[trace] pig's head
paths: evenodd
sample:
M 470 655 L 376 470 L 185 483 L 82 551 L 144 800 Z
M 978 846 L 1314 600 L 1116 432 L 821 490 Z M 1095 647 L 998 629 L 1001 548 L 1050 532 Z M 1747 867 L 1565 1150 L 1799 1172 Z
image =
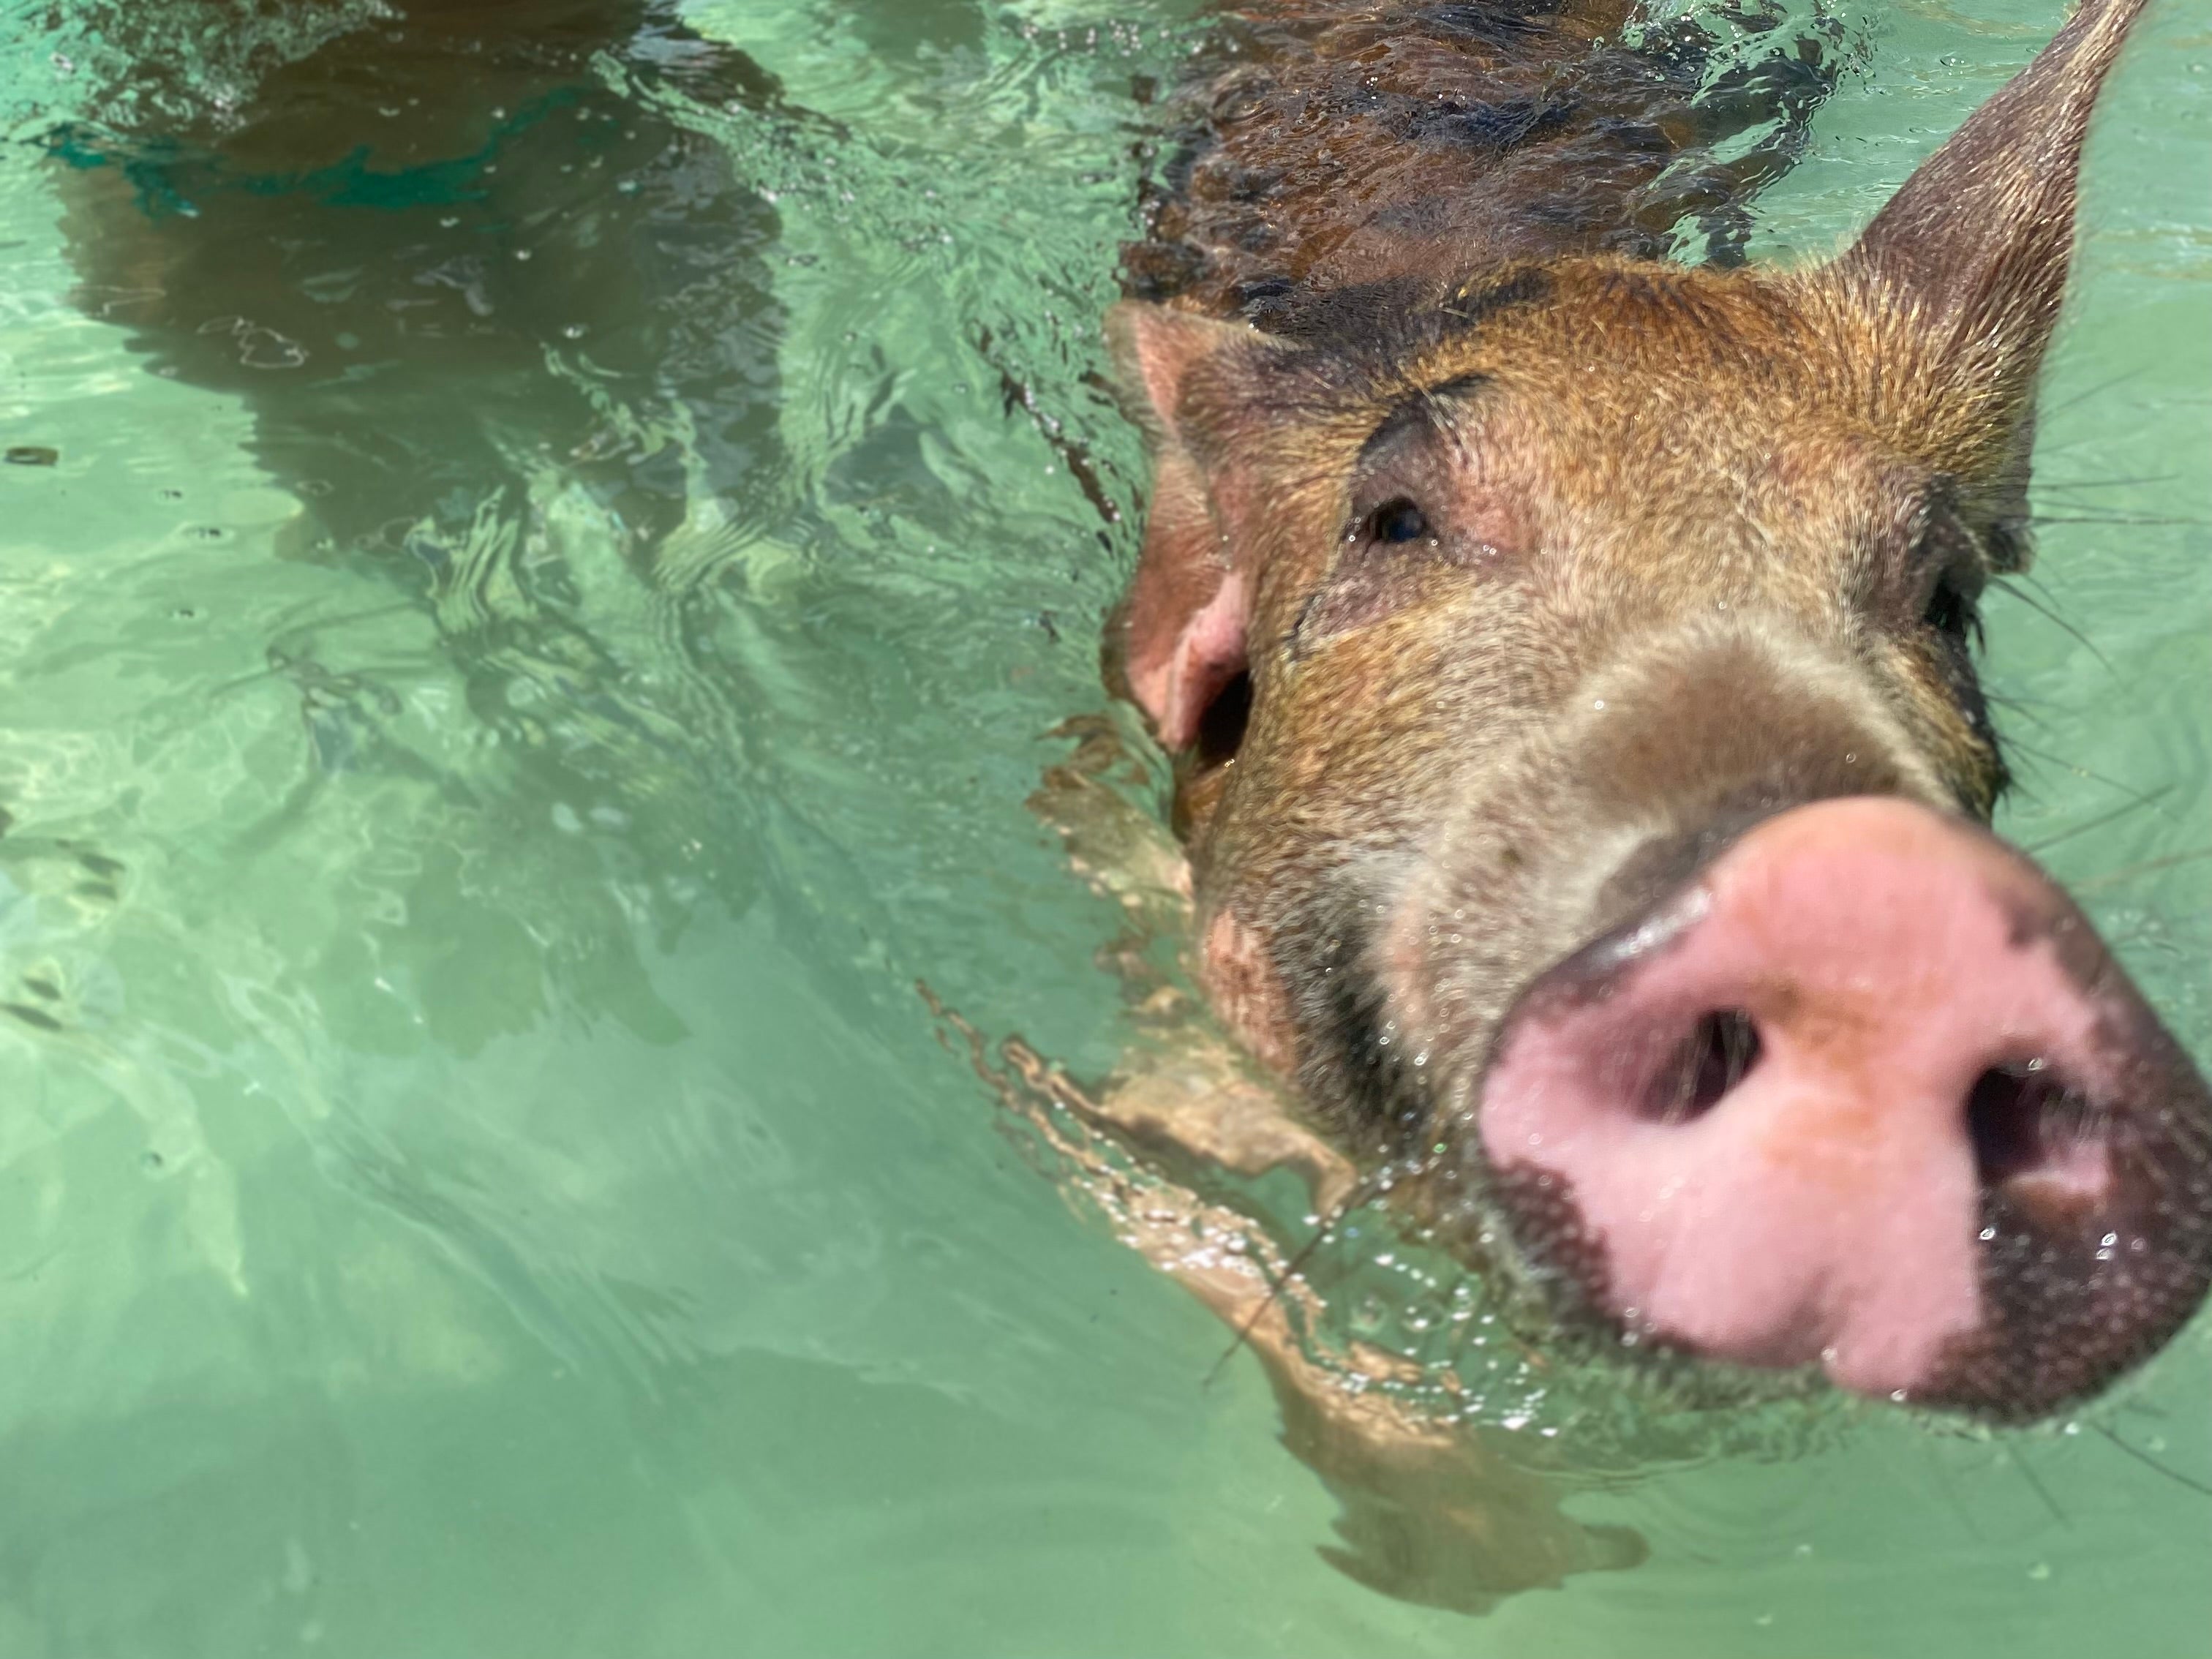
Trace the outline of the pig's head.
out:
M 2005 777 L 1969 656 L 1984 584 L 2021 566 L 2033 380 L 2064 289 L 2079 150 L 2091 103 L 2135 7 L 2088 9 L 1923 169 L 1844 258 L 1807 273 L 1730 272 L 1578 258 L 1498 269 L 1430 290 L 1327 295 L 1273 336 L 1152 307 L 1121 307 L 1109 331 L 1157 458 L 1153 519 L 1122 634 L 1128 686 L 1185 763 L 1184 799 L 1209 988 L 1256 1051 L 1296 1073 L 1314 1109 L 1369 1156 L 1418 1164 L 1445 1238 L 1502 1235 L 1517 1268 L 1572 1312 L 1644 1346 L 1745 1365 L 1821 1368 L 1843 1388 L 2007 1418 L 2033 1416 L 2094 1390 L 2168 1338 L 2203 1297 L 2212 1267 L 2212 1109 L 2203 1082 L 2068 897 L 1983 828 Z

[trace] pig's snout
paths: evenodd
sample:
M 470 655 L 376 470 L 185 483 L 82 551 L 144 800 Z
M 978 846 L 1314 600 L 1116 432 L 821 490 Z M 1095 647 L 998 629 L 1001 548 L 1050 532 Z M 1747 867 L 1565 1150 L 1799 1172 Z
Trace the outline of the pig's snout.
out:
M 1543 974 L 1523 992 L 1498 1035 L 1480 1094 L 1479 1132 L 1487 1164 L 1533 1258 L 1564 1274 L 1626 1334 L 1714 1358 L 1765 1367 L 1818 1364 L 1843 1388 L 2026 1418 L 2094 1389 L 2169 1337 L 2203 1297 L 2212 1267 L 2211 1107 L 2203 1082 L 2067 897 L 2023 860 L 1976 828 L 1900 799 L 1851 797 L 1801 807 L 1761 823 L 1655 908 Z

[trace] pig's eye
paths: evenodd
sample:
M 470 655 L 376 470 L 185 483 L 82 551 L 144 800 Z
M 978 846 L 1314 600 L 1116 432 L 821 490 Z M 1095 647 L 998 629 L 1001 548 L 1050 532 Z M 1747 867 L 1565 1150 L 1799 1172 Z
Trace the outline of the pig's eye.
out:
M 1430 532 L 1429 522 L 1419 507 L 1411 500 L 1401 497 L 1384 503 L 1370 514 L 1365 526 L 1369 540 L 1389 544 L 1402 544 L 1426 537 Z
M 1923 617 L 1923 623 L 1960 647 L 1979 640 L 1980 624 L 1974 600 L 1948 575 L 1938 580 Z

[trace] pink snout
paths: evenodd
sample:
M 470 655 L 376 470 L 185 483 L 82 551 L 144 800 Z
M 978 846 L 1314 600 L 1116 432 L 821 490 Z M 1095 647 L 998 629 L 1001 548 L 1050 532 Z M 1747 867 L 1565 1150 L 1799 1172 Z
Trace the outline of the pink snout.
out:
M 1482 1091 L 1479 1133 L 1502 1190 L 1573 1216 L 1571 1270 L 1584 1297 L 1627 1334 L 1713 1358 L 1767 1367 L 1818 1364 L 1842 1388 L 2031 1415 L 2091 1389 L 2162 1340 L 2203 1296 L 2209 1271 L 2205 1088 L 2069 900 L 2021 858 L 1974 827 L 1901 800 L 1859 797 L 1803 806 L 1759 824 L 1655 911 L 1550 970 L 1527 990 L 1500 1036 Z

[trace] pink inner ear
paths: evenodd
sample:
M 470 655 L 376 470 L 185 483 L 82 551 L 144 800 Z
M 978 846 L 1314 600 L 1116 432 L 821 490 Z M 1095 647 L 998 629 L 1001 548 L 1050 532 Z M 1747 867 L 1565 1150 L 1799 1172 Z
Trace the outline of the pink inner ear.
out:
M 1249 606 L 1245 579 L 1223 556 L 1223 541 L 1198 470 L 1182 450 L 1164 446 L 1156 459 L 1156 489 L 1143 551 L 1131 592 L 1127 641 L 1127 672 L 1131 691 L 1151 718 L 1164 745 L 1178 750 L 1194 742 L 1207 707 L 1247 666 L 1245 633 Z
M 1249 607 L 1243 575 L 1232 571 L 1223 573 L 1210 599 L 1191 613 L 1153 661 L 1147 662 L 1133 648 L 1131 684 L 1138 700 L 1153 719 L 1163 744 L 1174 750 L 1195 742 L 1205 712 L 1223 690 L 1248 666 L 1245 631 Z

